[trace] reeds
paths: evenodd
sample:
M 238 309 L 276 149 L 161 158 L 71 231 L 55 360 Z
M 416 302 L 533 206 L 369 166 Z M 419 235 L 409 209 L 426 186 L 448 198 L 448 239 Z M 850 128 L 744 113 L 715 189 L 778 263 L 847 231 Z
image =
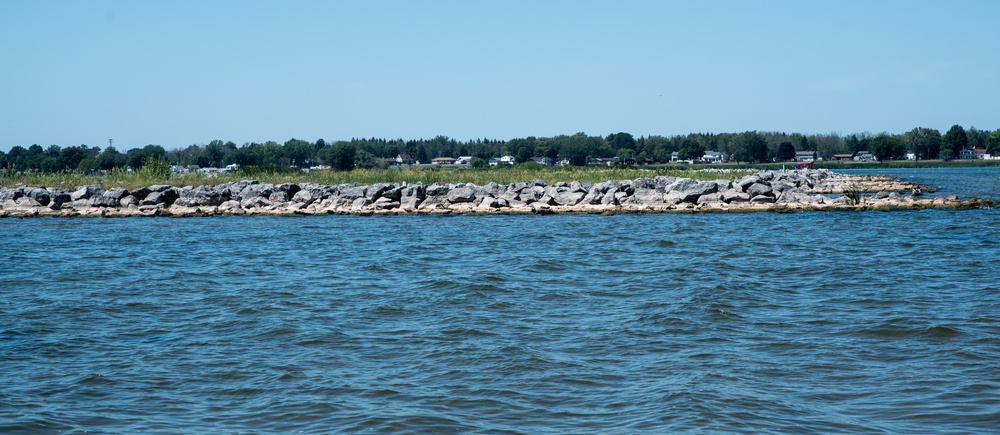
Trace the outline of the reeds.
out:
M 419 167 L 376 169 L 358 169 L 350 171 L 335 171 L 331 170 L 308 172 L 294 170 L 253 168 L 226 173 L 207 174 L 196 172 L 181 174 L 165 174 L 149 171 L 130 171 L 116 169 L 90 174 L 73 171 L 67 171 L 52 173 L 7 171 L 0 174 L 0 186 L 11 187 L 18 185 L 73 188 L 85 185 L 97 184 L 107 188 L 120 187 L 131 189 L 156 185 L 189 186 L 212 185 L 251 179 L 264 183 L 313 183 L 325 185 L 352 184 L 367 185 L 379 183 L 422 183 L 426 185 L 437 182 L 450 184 L 467 183 L 485 185 L 493 182 L 504 185 L 519 182 L 543 181 L 549 184 L 560 182 L 587 181 L 594 183 L 611 180 L 629 180 L 659 176 L 669 176 L 701 180 L 734 179 L 755 171 L 749 169 L 726 172 L 708 172 L 689 169 L 659 168 L 543 167 L 526 165 L 522 166 L 478 169 L 458 167 Z

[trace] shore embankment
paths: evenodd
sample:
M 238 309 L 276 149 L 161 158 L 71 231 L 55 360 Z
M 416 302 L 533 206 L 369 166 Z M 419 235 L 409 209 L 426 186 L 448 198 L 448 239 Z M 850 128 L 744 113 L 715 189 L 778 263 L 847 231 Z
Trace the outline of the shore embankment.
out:
M 598 182 L 560 182 L 551 184 L 541 181 L 486 185 L 464 184 L 380 183 L 371 185 L 270 184 L 249 180 L 212 185 L 178 187 L 167 185 L 156 185 L 132 190 L 89 185 L 75 188 L 27 186 L 0 189 L 0 217 L 59 216 L 123 216 L 306 215 L 335 214 L 488 214 L 761 211 L 852 210 L 881 209 L 972 208 L 995 205 L 990 201 L 922 197 L 910 194 L 915 185 L 887 177 L 835 173 L 827 170 L 764 171 L 734 180 L 701 181 L 667 176 Z

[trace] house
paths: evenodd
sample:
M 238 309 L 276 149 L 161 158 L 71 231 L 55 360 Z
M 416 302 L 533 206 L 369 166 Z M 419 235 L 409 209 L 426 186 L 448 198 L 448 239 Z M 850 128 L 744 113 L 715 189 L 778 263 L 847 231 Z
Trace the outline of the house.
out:
M 447 157 L 438 157 L 433 159 L 432 160 L 432 164 L 439 165 L 450 165 L 455 163 L 456 159 L 455 158 Z
M 488 162 L 489 166 L 494 167 L 499 165 L 500 163 L 500 159 L 498 158 L 491 158 Z
M 854 156 L 853 154 L 835 154 L 832 156 L 832 160 L 839 161 L 852 160 Z
M 986 152 L 986 148 L 974 148 L 972 149 L 965 149 L 961 150 L 960 159 L 984 159 Z
M 721 163 L 724 161 L 724 157 L 721 152 L 713 151 L 705 151 L 704 155 L 698 160 L 707 163 Z
M 675 151 L 671 153 L 671 157 L 670 162 L 673 163 L 679 163 L 694 164 L 694 160 L 680 160 L 679 157 L 679 152 Z
M 510 155 L 505 155 L 500 158 L 500 162 L 501 164 L 505 164 L 513 166 L 514 165 L 516 161 L 514 157 Z
M 604 158 L 593 158 L 589 161 L 591 165 L 607 166 L 614 166 L 617 162 L 617 157 L 606 157 Z
M 867 162 L 876 161 L 876 159 L 870 152 L 866 151 L 860 151 L 854 156 L 853 160 L 858 161 Z
M 795 162 L 809 162 L 817 160 L 817 151 L 797 151 L 795 157 Z
M 551 158 L 547 157 L 533 157 L 531 160 L 543 166 L 551 166 L 553 165 L 553 161 Z
M 414 160 L 407 154 L 398 154 L 396 158 L 395 159 L 396 165 L 410 165 L 414 164 Z
M 466 165 L 470 163 L 472 158 L 471 156 L 460 156 L 459 158 L 455 160 L 454 164 L 462 165 Z

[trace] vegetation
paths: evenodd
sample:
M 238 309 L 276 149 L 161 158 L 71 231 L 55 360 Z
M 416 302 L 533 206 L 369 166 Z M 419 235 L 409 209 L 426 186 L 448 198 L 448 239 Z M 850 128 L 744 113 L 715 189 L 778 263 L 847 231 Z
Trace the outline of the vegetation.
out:
M 148 169 L 154 166 L 149 164 L 141 170 L 130 172 L 120 169 L 114 169 L 93 174 L 84 174 L 78 171 L 64 171 L 53 173 L 30 171 L 16 175 L 9 173 L 0 175 L 0 186 L 24 185 L 74 188 L 81 185 L 99 184 L 105 187 L 124 187 L 130 189 L 161 184 L 166 184 L 178 186 L 216 184 L 252 179 L 265 183 L 314 183 L 328 185 L 348 184 L 403 183 L 470 183 L 485 185 L 491 182 L 502 184 L 540 180 L 550 184 L 573 181 L 587 181 L 595 183 L 610 180 L 627 180 L 660 176 L 672 176 L 703 180 L 732 179 L 751 173 L 752 169 L 732 169 L 724 171 L 703 171 L 692 168 L 662 167 L 654 168 L 602 167 L 545 167 L 532 162 L 511 167 L 480 169 L 451 167 L 422 167 L 379 169 L 357 169 L 349 171 L 326 170 L 311 172 L 255 168 L 242 169 L 231 173 L 206 174 L 191 172 L 176 176 Z
M 602 137 L 580 133 L 550 137 L 529 137 L 506 140 L 482 139 L 459 141 L 443 136 L 427 139 L 354 139 L 329 143 L 321 139 L 311 142 L 293 138 L 282 144 L 271 141 L 241 145 L 216 139 L 205 145 L 194 145 L 169 151 L 156 144 L 121 152 L 111 146 L 104 149 L 83 145 L 66 147 L 14 146 L 8 153 L 0 152 L 0 180 L 5 185 L 20 183 L 53 185 L 64 184 L 80 185 L 96 180 L 101 183 L 165 183 L 173 167 L 220 167 L 239 164 L 241 171 L 219 175 L 218 181 L 251 178 L 262 180 L 295 180 L 331 183 L 403 182 L 496 182 L 529 181 L 536 178 L 550 181 L 587 180 L 594 181 L 612 178 L 634 178 L 682 170 L 687 167 L 669 162 L 676 160 L 697 160 L 709 151 L 721 153 L 732 163 L 716 165 L 725 168 L 775 168 L 795 157 L 796 151 L 814 151 L 820 159 L 814 167 L 839 168 L 872 167 L 867 163 L 833 161 L 834 155 L 851 155 L 867 150 L 884 165 L 895 167 L 923 167 L 929 165 L 948 165 L 951 160 L 966 157 L 970 149 L 981 149 L 1000 156 L 1000 129 L 991 132 L 955 125 L 943 134 L 934 129 L 919 127 L 902 134 L 813 134 L 750 131 L 739 133 L 695 133 L 670 137 L 658 136 L 635 137 L 625 131 Z M 434 157 L 472 156 L 462 172 L 439 167 L 415 167 L 383 171 L 396 163 L 397 156 L 407 163 L 429 163 Z M 525 164 L 540 156 L 567 163 L 571 168 L 543 168 Z M 513 156 L 519 168 L 490 168 L 488 160 L 506 155 Z M 170 184 L 205 182 L 199 174 L 169 176 Z M 612 169 L 592 167 L 595 158 L 616 158 L 620 166 Z M 958 164 L 996 166 L 998 162 L 964 159 Z M 307 175 L 298 170 L 322 165 L 326 170 Z M 903 159 L 907 152 L 916 157 L 916 162 Z

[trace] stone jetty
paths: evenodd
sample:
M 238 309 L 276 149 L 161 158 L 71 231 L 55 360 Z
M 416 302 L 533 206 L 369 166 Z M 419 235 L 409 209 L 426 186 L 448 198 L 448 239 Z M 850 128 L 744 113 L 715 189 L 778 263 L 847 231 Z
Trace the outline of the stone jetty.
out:
M 59 187 L 28 187 L 0 188 L 0 217 L 57 216 L 164 216 L 374 214 L 513 214 L 655 212 L 774 211 L 952 208 L 973 208 L 993 205 L 992 201 L 915 197 L 909 194 L 913 185 L 890 178 L 841 174 L 823 170 L 764 171 L 735 180 L 702 181 L 664 176 L 593 183 L 575 181 L 550 184 L 539 180 L 502 185 L 385 183 L 368 185 L 266 184 L 251 180 L 213 185 L 176 187 L 167 185 L 157 185 L 131 190 L 119 187 L 107 189 L 97 185 L 80 186 L 72 190 Z

